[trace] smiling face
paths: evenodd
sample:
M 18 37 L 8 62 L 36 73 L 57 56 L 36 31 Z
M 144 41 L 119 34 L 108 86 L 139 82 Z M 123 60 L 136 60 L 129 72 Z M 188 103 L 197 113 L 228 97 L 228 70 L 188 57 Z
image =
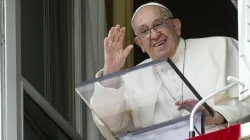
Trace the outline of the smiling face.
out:
M 179 20 L 177 19 L 169 18 L 168 14 L 161 7 L 157 6 L 146 6 L 142 8 L 136 13 L 136 14 L 133 21 L 133 26 L 136 36 L 134 40 L 137 45 L 141 47 L 142 51 L 147 53 L 150 57 L 150 58 L 154 60 L 164 58 L 172 58 L 174 55 L 176 51 L 179 41 L 181 33 L 181 24 Z

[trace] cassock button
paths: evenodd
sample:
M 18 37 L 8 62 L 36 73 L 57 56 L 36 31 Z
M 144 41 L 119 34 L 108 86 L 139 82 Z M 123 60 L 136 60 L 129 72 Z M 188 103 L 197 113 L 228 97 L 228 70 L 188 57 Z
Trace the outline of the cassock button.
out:
M 176 73 L 173 69 L 171 74 L 173 75 L 177 74 Z
M 179 92 L 180 88 L 178 88 L 177 87 L 176 92 Z

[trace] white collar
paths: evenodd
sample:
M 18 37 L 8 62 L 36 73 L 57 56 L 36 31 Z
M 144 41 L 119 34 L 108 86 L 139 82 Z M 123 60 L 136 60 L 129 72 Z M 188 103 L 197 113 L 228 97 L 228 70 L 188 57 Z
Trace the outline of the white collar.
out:
M 182 38 L 180 38 L 179 45 L 178 43 L 177 49 L 175 55 L 170 59 L 174 62 L 179 60 L 177 59 L 184 53 L 186 45 L 185 42 L 186 41 Z
M 186 44 L 184 39 L 182 38 L 180 38 L 179 44 L 178 44 L 175 55 L 170 59 L 174 62 L 178 61 L 179 57 L 185 52 Z M 153 61 L 151 60 L 153 59 L 149 58 L 150 61 Z

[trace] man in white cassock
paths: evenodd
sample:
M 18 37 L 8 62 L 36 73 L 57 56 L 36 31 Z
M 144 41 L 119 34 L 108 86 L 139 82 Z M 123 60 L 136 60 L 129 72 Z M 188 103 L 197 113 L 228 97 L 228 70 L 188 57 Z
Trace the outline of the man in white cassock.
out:
M 235 39 L 227 37 L 212 37 L 184 40 L 181 36 L 181 23 L 179 19 L 173 17 L 172 13 L 163 5 L 156 3 L 147 3 L 138 8 L 134 14 L 131 22 L 135 35 L 134 42 L 151 57 L 140 64 L 159 59 L 170 58 L 187 79 L 203 98 L 219 89 L 228 85 L 227 80 L 227 76 L 231 76 L 238 77 L 238 43 Z M 94 115 L 94 120 L 103 135 L 108 139 L 112 139 L 109 135 L 105 125 L 101 122 L 105 122 L 109 129 L 116 134 L 120 134 L 127 131 L 143 128 L 149 126 L 163 122 L 178 116 L 177 111 L 170 111 L 181 109 L 191 111 L 197 101 L 195 97 L 191 97 L 189 90 L 171 67 L 167 65 L 162 65 L 124 75 L 120 78 L 109 81 L 118 84 L 106 86 L 104 82 L 95 84 L 95 91 L 91 99 L 91 106 L 99 116 Z M 205 119 L 206 132 L 210 132 L 224 128 L 229 124 L 238 123 L 242 123 L 245 119 L 249 119 L 250 109 L 246 104 L 238 102 L 238 90 L 235 88 L 226 93 L 218 95 L 206 103 L 213 108 L 214 116 L 207 115 Z M 133 47 L 131 44 L 124 49 L 123 44 L 125 29 L 118 26 L 112 27 L 104 41 L 105 62 L 102 70 L 98 72 L 96 76 L 98 77 L 119 71 L 124 64 L 126 58 Z M 200 108 L 206 113 L 208 111 L 203 107 Z

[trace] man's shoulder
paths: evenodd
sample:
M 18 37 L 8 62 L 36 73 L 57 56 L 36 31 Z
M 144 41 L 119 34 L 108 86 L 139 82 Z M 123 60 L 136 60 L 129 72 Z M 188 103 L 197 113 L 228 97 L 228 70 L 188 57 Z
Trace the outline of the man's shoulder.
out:
M 197 38 L 187 39 L 186 41 L 189 47 L 194 47 L 194 48 L 198 47 L 201 48 L 209 46 L 208 50 L 209 49 L 216 48 L 219 46 L 226 46 L 224 47 L 232 46 L 236 46 L 237 48 L 238 44 L 238 41 L 235 39 L 231 37 L 221 36 L 215 36 L 211 37 Z
M 212 36 L 210 37 L 196 38 L 194 38 L 186 39 L 187 42 L 192 43 L 215 43 L 229 41 L 236 41 L 237 43 L 237 40 L 231 37 L 221 36 Z
M 136 65 L 139 65 L 147 63 L 153 61 L 149 58 L 144 60 L 138 64 Z
M 148 79 L 152 79 L 151 80 L 156 78 L 154 74 L 154 67 L 148 65 L 148 66 L 145 65 L 141 67 L 139 66 L 148 63 L 152 61 L 151 59 L 147 59 L 143 61 L 135 66 L 138 68 L 132 69 L 134 70 L 130 72 L 125 74 L 123 77 L 123 80 L 126 85 L 132 89 L 134 88 L 137 89 L 143 89 L 143 86 L 148 85 L 150 82 L 149 83 Z M 152 88 L 154 87 L 153 85 Z M 149 88 L 151 88 L 150 86 Z

